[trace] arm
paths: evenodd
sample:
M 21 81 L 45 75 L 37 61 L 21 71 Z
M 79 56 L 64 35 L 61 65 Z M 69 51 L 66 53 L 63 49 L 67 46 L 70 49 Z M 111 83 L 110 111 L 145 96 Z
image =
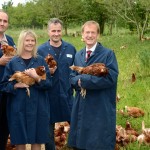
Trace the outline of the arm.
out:
M 32 68 L 25 70 L 24 73 L 31 77 L 35 79 L 38 84 L 41 80 L 40 76 L 37 74 L 35 69 L 33 68 Z
M 80 79 L 82 76 L 83 75 L 80 75 L 76 72 L 75 71 L 71 71 L 70 78 L 70 80 L 71 84 L 75 90 L 80 90 L 80 86 L 81 87 L 78 83 Z
M 49 73 L 46 73 L 46 80 L 42 80 L 38 74 L 36 72 L 34 68 L 30 68 L 30 69 L 25 70 L 25 73 L 31 77 L 34 78 L 37 84 L 35 84 L 36 89 L 37 88 L 44 89 L 44 90 L 49 88 L 50 86 L 51 88 L 51 78 Z
M 1 66 L 5 66 L 12 58 L 14 56 L 9 56 L 3 55 L 0 59 L 0 64 Z
M 102 89 L 109 88 L 117 83 L 118 73 L 118 66 L 116 58 L 114 53 L 112 51 L 107 58 L 106 62 L 106 66 L 109 70 L 109 71 L 108 75 L 100 77 L 88 75 L 87 74 L 83 74 L 80 79 L 81 81 L 81 87 L 85 88 L 86 89 Z
M 42 67 L 43 65 L 45 68 L 46 76 L 46 80 L 44 80 L 40 79 L 38 75 L 36 74 L 35 69 L 31 70 L 32 74 L 33 72 L 32 76 L 37 82 L 37 84 L 35 84 L 35 87 L 41 89 L 45 90 L 46 89 L 50 88 L 52 85 L 52 81 L 50 72 L 48 66 L 45 61 L 46 60 L 42 59 L 42 63 L 40 63 Z
M 81 85 L 82 88 L 94 90 L 92 89 L 101 89 L 108 88 L 114 85 L 115 84 L 116 84 L 118 76 L 118 66 L 116 58 L 114 53 L 111 51 L 106 58 L 106 62 L 105 64 L 108 69 L 109 69 L 109 73 L 104 78 L 103 76 L 101 77 L 94 76 L 86 74 L 83 74 L 79 75 L 75 72 L 72 73 L 71 80 L 71 84 L 76 88 L 80 86 Z M 78 83 L 80 83 L 80 84 L 79 86 Z
M 52 76 L 55 72 L 57 68 L 56 66 L 53 68 L 49 68 L 50 73 Z
M 11 63 L 10 62 L 6 65 L 4 73 L 2 80 L 0 84 L 0 89 L 3 93 L 4 92 L 15 94 L 16 92 L 15 88 L 14 87 L 16 83 L 16 81 L 11 81 L 10 83 L 9 79 L 10 77 L 13 73 L 12 68 L 11 70 L 12 66 L 11 68 Z

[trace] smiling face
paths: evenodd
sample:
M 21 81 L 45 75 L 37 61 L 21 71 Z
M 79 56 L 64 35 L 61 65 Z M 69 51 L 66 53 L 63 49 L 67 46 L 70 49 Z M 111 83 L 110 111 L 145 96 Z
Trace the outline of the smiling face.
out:
M 2 12 L 0 12 L 0 34 L 2 34 L 7 30 L 8 26 L 8 15 L 6 13 Z
M 99 37 L 99 34 L 98 29 L 96 24 L 92 23 L 84 25 L 83 29 L 82 30 L 82 35 L 83 41 L 87 44 L 85 45 L 89 48 L 93 47 L 96 43 Z
M 51 44 L 55 46 L 55 44 L 57 44 L 61 42 L 62 34 L 62 27 L 60 23 L 54 23 L 50 24 L 50 25 L 48 29 L 48 36 L 49 34 Z
M 35 57 L 37 56 L 37 37 L 34 31 L 30 30 L 22 30 L 20 34 L 18 39 L 17 50 L 17 54 L 18 56 L 27 55 L 25 54 Z
M 36 44 L 36 41 L 34 37 L 30 35 L 28 35 L 25 37 L 24 44 L 24 51 L 28 52 L 32 52 L 33 51 Z

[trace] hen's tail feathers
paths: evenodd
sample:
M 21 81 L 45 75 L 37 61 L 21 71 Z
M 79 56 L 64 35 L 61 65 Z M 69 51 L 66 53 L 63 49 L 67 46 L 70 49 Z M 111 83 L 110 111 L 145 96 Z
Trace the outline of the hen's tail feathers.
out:
M 75 66 L 70 66 L 70 70 L 71 69 L 78 72 L 79 73 L 81 73 L 83 69 L 83 67 Z
M 11 81 L 16 80 L 12 77 L 8 80 Z

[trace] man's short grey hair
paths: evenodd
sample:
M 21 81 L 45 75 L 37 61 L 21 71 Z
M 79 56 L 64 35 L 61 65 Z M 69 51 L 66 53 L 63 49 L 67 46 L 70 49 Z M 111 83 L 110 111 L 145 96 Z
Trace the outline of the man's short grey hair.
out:
M 5 13 L 8 17 L 8 20 L 9 18 L 8 14 L 5 10 L 1 9 L 0 10 L 1 13 Z
M 61 24 L 61 25 L 63 29 L 63 23 L 60 19 L 56 18 L 51 18 L 48 22 L 48 28 L 49 28 L 51 24 L 59 24 L 57 23 Z
M 0 13 L 1 12 L 7 13 L 2 9 L 0 9 Z

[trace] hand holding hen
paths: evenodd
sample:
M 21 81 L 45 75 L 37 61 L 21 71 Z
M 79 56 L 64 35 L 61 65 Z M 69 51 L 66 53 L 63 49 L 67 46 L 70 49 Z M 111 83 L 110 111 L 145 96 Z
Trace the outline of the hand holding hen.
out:
M 10 79 L 8 80 L 11 81 L 15 80 L 19 83 L 23 83 L 29 86 L 31 86 L 37 82 L 39 82 L 41 80 L 46 80 L 46 75 L 45 68 L 44 66 L 40 66 L 34 69 L 33 68 L 28 70 L 22 71 L 24 72 L 18 71 L 12 75 Z M 30 94 L 29 87 L 26 87 L 27 91 L 27 95 L 30 96 Z
M 2 45 L 1 48 L 4 55 L 9 56 L 15 56 L 16 54 L 16 48 L 15 50 L 12 46 L 6 45 Z
M 52 55 L 48 54 L 45 58 L 45 60 L 49 67 L 51 75 L 53 75 L 57 68 L 57 63 Z
M 1 66 L 5 66 L 12 58 L 14 56 L 7 56 L 4 54 L 0 59 L 0 64 Z
M 78 72 L 80 74 L 87 74 L 97 76 L 106 76 L 108 73 L 108 68 L 104 65 L 106 64 L 100 63 L 94 63 L 90 65 L 85 67 L 74 66 L 70 66 L 71 69 Z M 81 94 L 84 99 L 86 95 L 86 89 L 83 89 L 81 86 Z M 80 79 L 78 82 L 78 83 L 80 87 L 81 82 Z

